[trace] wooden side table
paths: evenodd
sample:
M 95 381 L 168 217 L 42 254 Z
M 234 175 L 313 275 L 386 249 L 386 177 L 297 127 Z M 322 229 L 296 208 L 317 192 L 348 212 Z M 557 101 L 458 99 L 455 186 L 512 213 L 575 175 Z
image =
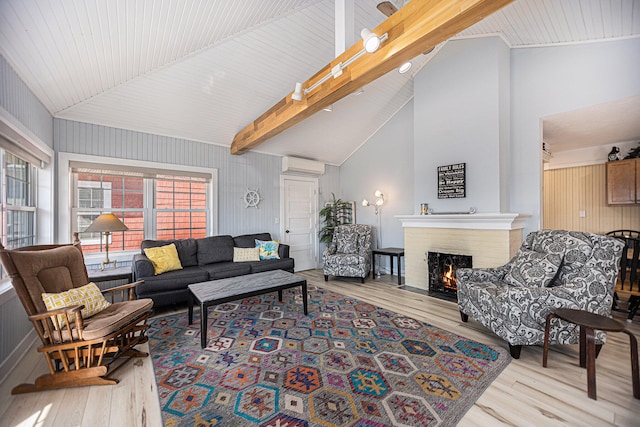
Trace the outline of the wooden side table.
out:
M 398 286 L 401 286 L 401 259 L 404 255 L 404 248 L 388 247 L 390 248 L 383 248 L 372 250 L 372 278 L 375 278 L 375 265 L 376 255 L 386 255 L 390 257 L 390 272 L 393 276 L 393 258 L 397 256 L 398 276 Z
M 611 332 L 622 332 L 628 335 L 630 339 L 630 345 L 633 394 L 636 399 L 640 399 L 640 378 L 638 356 L 637 341 L 634 335 L 630 331 L 626 330 L 625 324 L 616 320 L 582 310 L 563 308 L 559 308 L 547 316 L 544 336 L 543 367 L 547 367 L 547 362 L 549 342 L 550 323 L 553 318 L 558 318 L 577 325 L 580 327 L 580 366 L 587 369 L 588 395 L 590 399 L 597 399 L 596 392 L 595 360 L 596 356 L 595 334 L 595 330 L 599 330 Z

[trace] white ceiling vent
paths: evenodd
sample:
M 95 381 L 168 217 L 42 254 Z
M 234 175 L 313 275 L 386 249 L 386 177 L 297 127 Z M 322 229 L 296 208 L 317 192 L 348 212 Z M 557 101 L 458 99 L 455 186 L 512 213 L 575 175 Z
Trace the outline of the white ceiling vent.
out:
M 282 157 L 282 172 L 287 173 L 298 173 L 316 175 L 323 175 L 325 171 L 325 164 L 321 162 L 311 160 L 287 156 Z

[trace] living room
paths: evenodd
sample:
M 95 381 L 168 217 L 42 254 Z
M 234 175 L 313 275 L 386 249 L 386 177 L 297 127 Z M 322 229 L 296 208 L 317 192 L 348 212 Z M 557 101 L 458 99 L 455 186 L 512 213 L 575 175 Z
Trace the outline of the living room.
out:
M 394 112 L 373 124 L 373 131 L 357 142 L 352 151 L 338 161 L 316 158 L 325 164 L 325 173 L 317 177 L 319 206 L 330 200 L 332 192 L 344 200 L 356 201 L 356 222 L 379 227 L 382 247 L 405 247 L 405 233 L 396 215 L 418 214 L 420 203 L 427 203 L 434 212 L 466 211 L 472 206 L 479 212 L 510 212 L 528 215 L 522 235 L 544 227 L 542 136 L 541 121 L 547 116 L 639 96 L 640 92 L 640 32 L 635 11 L 632 29 L 614 37 L 594 37 L 579 43 L 552 43 L 537 45 L 510 46 L 501 35 L 461 37 L 439 47 L 425 66 L 411 76 L 410 96 L 394 108 Z M 63 108 L 53 114 L 25 81 L 29 79 L 23 66 L 18 72 L 13 50 L 3 44 L 0 58 L 1 116 L 21 134 L 37 136 L 35 145 L 51 157 L 50 163 L 38 171 L 38 200 L 37 243 L 70 242 L 73 229 L 69 196 L 71 181 L 68 162 L 117 163 L 133 167 L 162 167 L 181 171 L 190 170 L 211 174 L 212 188 L 208 235 L 268 232 L 275 238 L 284 239 L 281 210 L 281 155 L 268 154 L 268 141 L 260 149 L 237 156 L 229 154 L 230 139 L 221 146 L 174 133 L 146 132 L 140 127 L 115 126 L 107 121 L 82 121 L 80 113 L 71 120 Z M 24 352 L 13 353 L 32 328 L 16 298 L 6 285 L 0 297 L 3 378 Z M 467 172 L 467 198 L 446 200 L 437 198 L 437 166 L 466 162 Z M 613 228 L 637 229 L 640 222 L 640 207 L 627 207 Z M 636 146 L 638 140 L 604 143 L 597 156 L 591 153 L 588 162 L 602 164 L 613 145 L 623 146 L 623 154 Z M 371 198 L 375 190 L 381 190 L 387 199 L 379 217 L 359 202 L 364 198 Z M 291 129 L 300 146 L 324 144 L 316 132 L 306 141 L 302 130 Z M 258 189 L 261 200 L 257 209 L 247 207 L 243 199 L 247 189 Z M 293 88 L 294 78 L 286 87 L 278 87 L 266 106 L 274 104 Z M 446 327 L 464 335 L 464 330 L 453 324 L 457 311 L 444 315 Z M 578 409 L 592 404 L 578 392 L 573 399 Z M 331 113 L 319 111 L 311 120 L 322 121 L 322 114 L 339 114 L 339 103 Z M 537 354 L 518 363 L 540 364 Z M 628 371 L 627 356 L 622 354 L 620 371 Z M 626 390 L 617 390 L 619 400 L 631 396 Z M 636 11 L 638 2 L 620 2 Z M 328 61 L 312 66 L 311 75 Z M 476 339 L 483 336 L 475 330 L 469 333 Z M 315 252 L 320 267 L 320 245 Z M 436 310 L 447 311 L 447 306 L 436 305 Z M 179 121 L 179 114 L 172 110 L 173 120 Z M 237 103 L 251 104 L 251 97 Z M 377 2 L 366 3 L 374 10 Z M 248 123 L 238 123 L 236 131 Z M 579 159 L 581 149 L 572 154 Z M 638 405 L 629 398 L 628 406 Z M 609 230 L 586 230 L 601 233 Z

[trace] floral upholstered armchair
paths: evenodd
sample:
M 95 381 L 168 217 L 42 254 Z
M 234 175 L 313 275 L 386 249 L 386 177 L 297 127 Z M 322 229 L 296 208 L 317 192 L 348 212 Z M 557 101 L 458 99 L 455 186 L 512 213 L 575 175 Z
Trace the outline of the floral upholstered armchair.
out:
M 339 225 L 335 229 L 332 241 L 328 248 L 323 252 L 323 270 L 325 281 L 328 281 L 328 275 L 350 277 L 359 277 L 363 283 L 371 268 L 371 237 L 372 231 L 371 226 L 359 224 Z
M 542 230 L 529 234 L 516 254 L 506 265 L 494 268 L 460 269 L 456 270 L 458 281 L 458 304 L 462 319 L 465 323 L 470 316 L 506 341 L 514 358 L 519 358 L 522 346 L 543 344 L 546 317 L 556 308 L 564 307 L 584 310 L 610 317 L 619 263 L 623 246 L 622 241 L 611 237 L 588 233 L 553 230 Z M 550 333 L 550 344 L 574 344 L 579 342 L 579 327 L 563 321 L 553 321 Z M 596 340 L 600 345 L 607 339 L 603 331 L 597 331 Z

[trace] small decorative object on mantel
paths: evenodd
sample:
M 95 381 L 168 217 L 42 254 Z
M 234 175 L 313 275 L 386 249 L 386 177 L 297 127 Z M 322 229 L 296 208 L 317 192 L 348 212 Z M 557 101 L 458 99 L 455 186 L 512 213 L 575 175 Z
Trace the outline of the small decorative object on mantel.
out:
M 609 154 L 608 155 L 608 161 L 615 161 L 620 160 L 620 156 L 619 154 L 620 150 L 619 147 L 615 146 L 613 146 Z
M 247 188 L 246 192 L 243 198 L 245 202 L 245 208 L 252 207 L 258 208 L 258 204 L 260 203 L 261 199 L 258 189 L 252 190 L 248 188 Z
M 420 214 L 422 215 L 426 215 L 430 212 L 429 211 L 428 203 L 421 203 L 420 206 Z
M 470 207 L 469 211 L 455 212 L 434 212 L 433 209 L 429 209 L 428 214 L 431 215 L 454 215 L 469 214 L 473 214 L 477 213 L 477 209 L 474 207 Z
M 459 163 L 457 164 L 447 165 L 438 167 L 438 199 L 462 198 L 466 198 L 466 163 Z

